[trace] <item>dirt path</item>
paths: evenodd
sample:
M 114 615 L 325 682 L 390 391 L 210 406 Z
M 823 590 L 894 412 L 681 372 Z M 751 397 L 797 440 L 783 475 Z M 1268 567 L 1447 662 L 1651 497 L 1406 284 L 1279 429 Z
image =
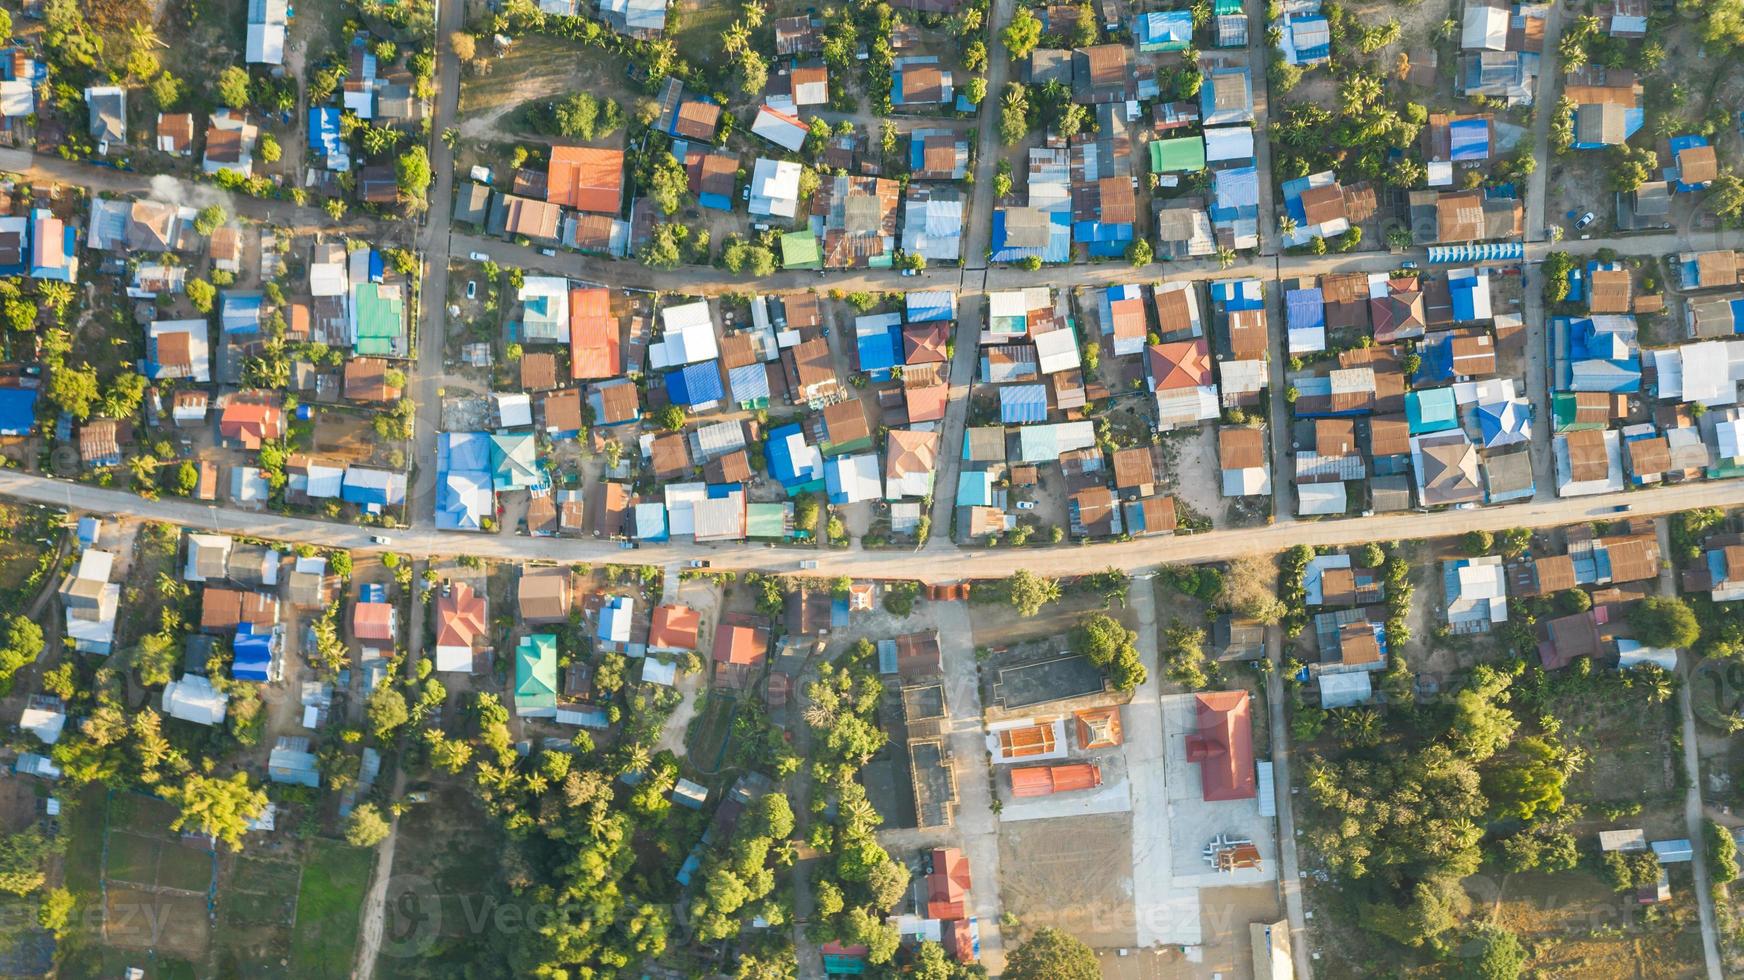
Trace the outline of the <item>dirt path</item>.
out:
M 680 675 L 676 685 L 681 701 L 665 722 L 654 751 L 669 750 L 676 756 L 683 757 L 687 751 L 685 742 L 690 722 L 698 713 L 703 676 L 701 672 Z

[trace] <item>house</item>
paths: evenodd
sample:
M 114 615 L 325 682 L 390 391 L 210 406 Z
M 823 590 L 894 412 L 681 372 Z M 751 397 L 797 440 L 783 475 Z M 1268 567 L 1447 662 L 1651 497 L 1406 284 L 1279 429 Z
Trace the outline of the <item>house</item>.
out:
M 971 884 L 969 860 L 958 848 L 935 848 L 932 853 L 931 871 L 926 877 L 925 918 L 948 922 L 969 918 L 968 894 Z
M 600 18 L 617 33 L 636 39 L 649 39 L 662 33 L 665 29 L 667 0 L 600 0 L 598 8 Z
M 522 565 L 517 588 L 518 611 L 523 622 L 539 624 L 566 622 L 573 607 L 572 588 L 572 576 L 569 569 L 565 567 Z
M 1452 632 L 1456 634 L 1488 633 L 1496 624 L 1505 623 L 1508 618 L 1506 579 L 1501 556 L 1491 555 L 1443 562 L 1444 612 Z
M 87 549 L 80 554 L 78 563 L 61 585 L 59 595 L 65 615 L 66 635 L 73 639 L 75 651 L 105 655 L 112 652 L 117 613 L 121 592 L 121 583 L 111 581 L 115 556 L 111 553 Z
M 531 634 L 522 636 L 516 647 L 513 703 L 516 715 L 525 718 L 547 718 L 555 716 L 557 688 L 557 640 L 554 634 Z
M 289 10 L 288 0 L 248 0 L 245 45 L 245 61 L 250 64 L 282 65 L 283 61 Z
M 1330 62 L 1331 32 L 1329 20 L 1320 10 L 1320 3 L 1312 2 L 1306 6 L 1285 12 L 1273 25 L 1279 32 L 1278 48 L 1289 65 L 1309 67 Z
M 488 637 L 485 596 L 476 593 L 468 583 L 452 582 L 443 586 L 435 604 L 436 626 L 436 670 L 471 673 L 474 666 L 475 651 L 480 640 Z
M 890 268 L 894 257 L 897 208 L 901 185 L 894 181 L 873 177 L 836 176 L 823 182 L 813 197 L 813 227 L 821 231 L 824 267 L 834 269 L 859 268 Z
M 124 147 L 127 141 L 126 91 L 117 86 L 92 86 L 85 89 L 84 99 L 89 115 L 89 136 L 98 143 L 98 155 L 106 155 L 112 146 L 118 148 Z
M 896 58 L 891 68 L 891 105 L 900 107 L 911 106 L 945 105 L 953 101 L 953 73 L 941 68 L 938 58 L 932 55 Z
M 540 245 L 553 246 L 561 244 L 561 208 L 553 203 L 510 194 L 498 193 L 493 197 L 486 223 L 487 234 L 505 238 L 523 237 Z
M 269 755 L 268 776 L 270 781 L 283 784 L 304 786 L 313 789 L 320 789 L 321 777 L 319 763 L 314 753 L 309 750 L 309 739 L 305 736 L 280 736 Z
M 1158 204 L 1154 218 L 1157 234 L 1156 258 L 1167 261 L 1210 255 L 1216 251 L 1217 244 L 1211 220 L 1200 198 L 1187 197 Z
M 202 166 L 205 173 L 214 174 L 225 171 L 244 177 L 253 175 L 253 153 L 259 137 L 259 128 L 243 113 L 227 109 L 219 109 L 211 114 L 205 140 L 205 147 Z
M 1213 380 L 1209 348 L 1204 338 L 1149 345 L 1146 350 L 1145 370 L 1147 382 L 1155 400 L 1158 431 L 1164 431 L 1218 418 L 1221 412 L 1216 386 Z
M 1589 65 L 1569 74 L 1564 86 L 1562 97 L 1573 103 L 1575 107 L 1573 150 L 1598 149 L 1622 144 L 1637 133 L 1644 123 L 1643 86 L 1632 71 Z
M 969 140 L 965 132 L 953 130 L 917 129 L 909 133 L 910 180 L 953 181 L 960 180 L 967 174 L 969 155 Z
M 1566 497 L 1618 492 L 1624 488 L 1624 482 L 1620 433 L 1613 429 L 1585 429 L 1556 434 L 1552 440 L 1559 496 Z
M 219 433 L 222 438 L 232 441 L 251 451 L 259 450 L 263 442 L 283 439 L 286 430 L 283 413 L 278 405 L 254 400 L 244 400 L 239 396 L 233 396 L 223 407 L 219 422 Z
M 390 368 L 387 361 L 380 358 L 358 357 L 347 360 L 343 374 L 343 385 L 344 397 L 352 400 L 374 402 L 396 402 L 403 396 L 403 372 Z
M 797 213 L 801 165 L 791 161 L 777 161 L 759 157 L 754 165 L 748 211 L 751 215 L 793 218 Z
M 1184 51 L 1192 46 L 1194 22 L 1191 10 L 1177 10 L 1143 13 L 1136 15 L 1133 20 L 1132 31 L 1137 50 L 1143 53 L 1172 52 Z
M 1669 142 L 1672 160 L 1676 173 L 1674 190 L 1678 193 L 1688 193 L 1707 188 L 1718 175 L 1718 167 L 1715 149 L 1704 136 L 1692 134 L 1672 137 Z
M 654 610 L 647 640 L 647 650 L 652 653 L 681 653 L 698 650 L 701 615 L 697 610 L 682 604 L 668 603 L 657 606 Z
M 438 435 L 436 520 L 438 528 L 445 530 L 481 530 L 496 517 L 495 499 L 490 464 L 489 438 L 483 433 L 447 432 Z
M 29 274 L 31 278 L 53 280 L 71 283 L 77 281 L 79 268 L 77 230 L 44 208 L 36 208 L 31 213 L 30 226 L 31 260 Z
M 579 211 L 615 215 L 622 209 L 624 170 L 624 150 L 568 146 L 554 146 L 551 150 L 547 174 L 545 200 L 551 204 Z
M 798 152 L 803 146 L 810 130 L 796 115 L 776 109 L 768 105 L 762 105 L 752 121 L 751 132 L 790 152 Z
M 1455 430 L 1411 437 L 1413 471 L 1416 477 L 1419 504 L 1425 507 L 1481 502 L 1483 495 L 1478 471 L 1479 459 L 1476 447 L 1462 431 Z
M 1331 170 L 1284 181 L 1281 186 L 1287 215 L 1295 225 L 1293 231 L 1282 239 L 1287 247 L 1306 245 L 1314 238 L 1328 239 L 1346 232 L 1351 226 L 1346 203 L 1346 193 Z
M 568 337 L 570 349 L 570 378 L 577 381 L 613 378 L 620 373 L 622 360 L 620 334 L 617 321 L 610 312 L 610 292 L 603 288 L 571 288 L 568 295 Z
M 180 679 L 166 683 L 162 692 L 161 707 L 164 713 L 170 717 L 209 727 L 220 725 L 226 718 L 229 696 L 214 689 L 208 678 L 198 674 L 186 673 Z
M 901 429 L 891 429 L 888 435 L 885 472 L 885 500 L 900 500 L 908 498 L 928 499 L 932 496 L 940 439 L 939 432 Z
M 154 321 L 148 325 L 144 375 L 151 380 L 184 380 L 199 384 L 210 383 L 209 338 L 209 324 L 203 319 Z
M 1236 249 L 1258 248 L 1258 173 L 1254 166 L 1246 166 L 1215 171 L 1213 178 L 1213 204 L 1210 210 L 1211 221 L 1219 246 Z
M 830 503 L 840 505 L 880 499 L 884 496 L 879 457 L 874 452 L 854 455 L 839 455 L 826 459 L 824 466 L 825 483 Z
M 726 614 L 716 629 L 711 650 L 711 659 L 718 667 L 754 668 L 765 662 L 771 634 L 767 627 L 756 624 L 735 614 Z
M 906 254 L 923 256 L 929 263 L 959 262 L 961 258 L 961 236 L 964 224 L 962 193 L 954 187 L 911 186 L 904 203 L 902 248 Z
M 1200 94 L 1200 107 L 1202 123 L 1207 127 L 1254 122 L 1251 72 L 1246 66 L 1213 66 L 1205 72 Z
M 1194 696 L 1195 731 L 1185 737 L 1184 744 L 1187 761 L 1200 765 L 1202 797 L 1207 803 L 1249 799 L 1257 797 L 1257 781 L 1252 742 L 1251 702 L 1247 691 L 1203 692 Z
M 1221 473 L 1222 495 L 1227 497 L 1250 496 L 1270 496 L 1272 491 L 1270 471 L 1266 463 L 1266 434 L 1264 428 L 1240 426 L 1219 426 L 1218 431 L 1218 454 Z

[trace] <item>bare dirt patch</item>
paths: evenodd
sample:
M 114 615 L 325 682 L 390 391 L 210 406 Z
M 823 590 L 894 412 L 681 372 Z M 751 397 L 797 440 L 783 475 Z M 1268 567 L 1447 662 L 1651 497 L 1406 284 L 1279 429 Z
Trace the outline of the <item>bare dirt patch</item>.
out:
M 1132 908 L 1131 821 L 1126 813 L 1005 823 L 1000 824 L 1000 894 L 1003 907 L 1018 918 L 1025 930 L 1049 926 L 1064 930 L 1093 946 L 1120 946 L 1132 944 L 1135 933 Z

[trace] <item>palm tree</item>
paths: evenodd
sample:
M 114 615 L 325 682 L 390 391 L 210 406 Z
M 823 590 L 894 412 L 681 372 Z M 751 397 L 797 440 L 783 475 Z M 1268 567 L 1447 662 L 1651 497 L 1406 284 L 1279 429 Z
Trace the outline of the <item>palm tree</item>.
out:
M 1226 246 L 1219 246 L 1216 253 L 1220 268 L 1226 269 L 1233 265 L 1237 258 L 1235 250 Z
M 1293 217 L 1286 215 L 1279 219 L 1278 226 L 1279 234 L 1286 239 L 1293 237 L 1298 229 L 1298 223 Z

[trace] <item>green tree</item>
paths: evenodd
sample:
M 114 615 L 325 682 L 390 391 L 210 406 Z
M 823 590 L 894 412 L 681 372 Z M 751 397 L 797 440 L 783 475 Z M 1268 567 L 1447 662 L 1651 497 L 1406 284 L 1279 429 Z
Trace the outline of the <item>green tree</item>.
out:
M 422 145 L 415 145 L 400 155 L 396 163 L 396 175 L 397 185 L 401 193 L 420 205 L 427 201 L 427 191 L 432 178 L 432 171 L 427 151 Z
M 1489 531 L 1479 529 L 1467 532 L 1462 538 L 1462 547 L 1467 555 L 1475 557 L 1487 555 L 1491 553 L 1494 543 L 1494 537 Z
M 1026 568 L 1020 568 L 1005 581 L 1010 603 L 1022 617 L 1033 617 L 1047 604 L 1057 601 L 1062 594 L 1058 580 L 1035 575 Z
M 1629 623 L 1637 640 L 1647 646 L 1665 648 L 1688 648 L 1696 642 L 1700 632 L 1696 618 L 1689 605 L 1679 598 L 1664 596 L 1650 596 L 1637 603 L 1629 615 Z
M 188 299 L 195 309 L 202 313 L 211 313 L 216 295 L 216 291 L 210 282 L 203 279 L 194 278 L 186 281 L 184 288 Z
M 76 368 L 70 365 L 63 365 L 56 369 L 51 369 L 46 392 L 48 399 L 59 408 L 81 421 L 89 417 L 93 408 L 101 398 L 96 371 L 88 365 Z
M 164 797 L 180 808 L 180 813 L 170 826 L 174 830 L 192 829 L 217 841 L 223 841 L 233 850 L 240 850 L 242 837 L 250 821 L 259 816 L 268 801 L 265 791 L 250 787 L 246 771 L 238 771 L 224 778 L 191 772 L 175 782 L 163 786 Z
M 1364 906 L 1364 914 L 1360 920 L 1364 927 L 1409 947 L 1439 944 L 1442 936 L 1459 925 L 1460 920 L 1469 914 L 1471 902 L 1457 880 L 1447 876 L 1437 876 L 1417 883 L 1411 890 L 1409 902 L 1401 905 L 1392 903 L 1372 903 Z
M 1094 950 L 1076 938 L 1050 926 L 1038 930 L 1028 939 L 1010 953 L 1003 976 L 1011 980 L 1099 980 L 1102 974 Z
M 655 422 L 661 428 L 669 432 L 677 432 L 683 429 L 686 421 L 686 414 L 682 406 L 669 403 L 656 413 Z
M 1127 250 L 1126 257 L 1133 267 L 1140 268 L 1151 263 L 1154 257 L 1154 251 L 1148 239 L 1142 238 L 1136 238 Z
M 1001 34 L 1002 43 L 1013 60 L 1027 57 L 1039 43 L 1042 33 L 1042 23 L 1027 6 L 1019 6 L 1015 15 Z
M 1562 809 L 1565 774 L 1562 764 L 1563 753 L 1543 738 L 1531 736 L 1520 740 L 1496 759 L 1482 777 L 1481 786 L 1501 818 L 1529 821 L 1541 812 L 1554 813 Z
M 1001 112 L 1000 131 L 1002 141 L 1007 145 L 1014 145 L 1021 141 L 1029 132 L 1027 92 L 1022 85 L 1014 82 L 1008 84 L 1001 101 Z
M 678 211 L 683 197 L 688 191 L 688 176 L 682 165 L 669 153 L 657 154 L 647 181 L 649 195 L 663 215 L 672 215 Z
M 257 151 L 260 159 L 263 163 L 270 164 L 278 162 L 282 155 L 282 149 L 275 137 L 270 134 L 263 134 L 260 138 L 257 145 Z
M 38 908 L 38 924 L 59 939 L 66 934 L 75 905 L 75 898 L 67 888 L 56 887 L 48 890 L 43 896 Z
M 244 68 L 234 65 L 224 69 L 217 78 L 217 90 L 220 101 L 229 108 L 241 110 L 247 107 L 250 101 L 250 80 L 248 72 Z
M 366 703 L 366 713 L 373 733 L 378 740 L 387 741 L 398 728 L 409 720 L 409 710 L 404 696 L 394 685 L 383 683 L 373 691 Z
M 194 228 L 198 234 L 209 237 L 218 228 L 225 224 L 229 218 L 228 211 L 220 204 L 215 203 L 202 208 L 195 217 Z
M 35 826 L 23 831 L 0 837 L 0 891 L 22 896 L 38 890 L 44 882 L 43 862 L 61 849 L 56 839 L 45 837 Z
M 1461 964 L 1458 974 L 1466 980 L 1516 980 L 1521 976 L 1527 956 L 1524 948 L 1514 933 L 1500 926 L 1484 924 L 1472 930 L 1466 942 L 1460 950 Z
M 1716 885 L 1726 884 L 1738 878 L 1739 873 L 1736 844 L 1730 832 L 1712 819 L 1705 819 L 1704 824 L 1704 838 L 1706 846 L 1706 857 L 1710 880 Z
M 344 832 L 347 843 L 355 847 L 366 848 L 373 847 L 388 837 L 390 829 L 388 822 L 373 803 L 361 802 L 356 805 L 346 819 Z

